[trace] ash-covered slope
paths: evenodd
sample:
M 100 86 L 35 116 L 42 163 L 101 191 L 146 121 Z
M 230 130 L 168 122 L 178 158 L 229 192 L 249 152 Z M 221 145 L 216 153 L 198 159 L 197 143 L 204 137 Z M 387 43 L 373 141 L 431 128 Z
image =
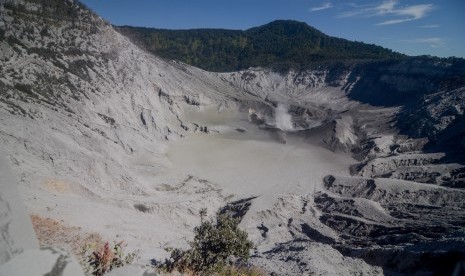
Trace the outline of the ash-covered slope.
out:
M 2 154 L 7 155 L 18 176 L 18 186 L 30 211 L 46 216 L 64 219 L 87 230 L 97 231 L 113 240 L 115 233 L 125 232 L 138 237 L 140 229 L 153 230 L 152 221 L 160 226 L 146 236 L 161 243 L 187 235 L 191 227 L 180 227 L 196 222 L 196 209 L 209 202 L 213 212 L 224 200 L 214 191 L 205 190 L 206 195 L 189 197 L 189 201 L 177 204 L 176 196 L 179 192 L 158 192 L 152 183 L 169 161 L 163 159 L 165 146 L 163 141 L 179 139 L 188 131 L 192 132 L 204 130 L 204 126 L 193 123 L 181 117 L 183 109 L 197 109 L 200 104 L 214 103 L 224 109 L 237 104 L 227 94 L 237 94 L 230 87 L 210 74 L 194 68 L 175 63 L 168 63 L 139 49 L 93 13 L 73 2 L 57 0 L 53 1 L 8 1 L 0 6 L 2 37 L 0 44 L 1 52 L 0 135 Z M 141 206 L 137 197 L 152 198 L 155 204 L 162 204 L 161 209 L 149 220 L 136 208 Z M 116 210 L 129 211 L 125 225 L 141 225 L 133 230 L 112 229 L 116 225 L 122 225 Z M 200 189 L 206 184 L 195 178 L 188 181 Z M 181 210 L 179 219 L 174 219 L 169 213 Z M 208 194 L 214 195 L 210 201 L 205 199 Z
M 206 206 L 212 215 L 221 206 L 246 203 L 241 224 L 257 246 L 252 262 L 278 274 L 298 275 L 308 273 L 333 274 L 433 271 L 450 269 L 463 253 L 464 237 L 463 224 L 465 191 L 446 186 L 462 187 L 463 165 L 439 152 L 425 154 L 422 150 L 428 141 L 446 141 L 445 137 L 464 137 L 455 122 L 461 118 L 461 74 L 442 64 L 437 64 L 439 80 L 446 80 L 449 75 L 459 76 L 445 86 L 432 81 L 432 86 L 408 74 L 410 64 L 405 61 L 401 71 L 383 69 L 371 75 L 372 67 L 347 66 L 281 73 L 259 68 L 227 73 L 212 73 L 177 62 L 168 62 L 140 49 L 96 15 L 72 1 L 25 0 L 0 2 L 0 150 L 8 159 L 18 179 L 18 188 L 30 212 L 80 227 L 83 232 L 98 232 L 106 239 L 124 239 L 132 249 L 141 249 L 141 264 L 155 258 L 160 260 L 167 255 L 163 248 L 184 246 L 192 234 L 191 230 L 199 221 L 197 212 Z M 417 92 L 426 86 L 428 96 L 418 102 L 419 108 L 434 119 L 422 121 L 423 131 L 413 138 L 401 135 L 396 127 L 402 119 L 414 115 L 401 100 L 383 108 L 370 105 L 374 90 L 392 82 L 393 92 L 399 100 L 408 81 L 406 93 Z M 450 266 L 429 267 L 451 252 L 456 252 Z M 454 117 L 450 117 L 450 106 L 456 106 Z M 421 262 L 425 257 L 432 262 L 427 265 Z M 442 103 L 436 107 L 429 99 Z M 409 103 L 419 100 L 412 96 Z

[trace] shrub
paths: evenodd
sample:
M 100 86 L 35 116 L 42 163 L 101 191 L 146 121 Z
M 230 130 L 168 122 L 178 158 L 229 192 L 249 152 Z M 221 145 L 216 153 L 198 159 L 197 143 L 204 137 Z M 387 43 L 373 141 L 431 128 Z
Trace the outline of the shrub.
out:
M 110 247 L 109 241 L 102 245 L 93 244 L 87 245 L 83 252 L 84 258 L 83 262 L 84 270 L 86 275 L 101 276 L 115 268 L 117 268 L 133 262 L 136 257 L 137 253 L 133 252 L 126 255 L 123 251 L 125 246 L 122 241 L 118 243 L 114 243 L 113 247 Z
M 242 267 L 228 265 L 226 266 L 221 267 L 213 273 L 216 276 L 263 276 L 267 275 L 264 271 L 257 267 Z
M 229 271 L 235 270 L 231 264 L 235 261 L 238 263 L 247 261 L 250 256 L 250 251 L 253 247 L 253 243 L 247 239 L 247 233 L 238 228 L 239 220 L 232 217 L 226 214 L 217 214 L 216 221 L 204 219 L 205 213 L 205 208 L 201 212 L 201 225 L 194 229 L 195 236 L 193 241 L 190 244 L 191 248 L 184 251 L 177 249 L 171 250 L 171 254 L 170 259 L 161 264 L 160 268 L 171 272 L 176 270 L 182 273 L 205 274 L 217 273 Z
M 32 89 L 33 87 L 30 85 L 22 83 L 16 83 L 15 85 L 14 83 L 14 88 L 29 96 L 36 97 Z

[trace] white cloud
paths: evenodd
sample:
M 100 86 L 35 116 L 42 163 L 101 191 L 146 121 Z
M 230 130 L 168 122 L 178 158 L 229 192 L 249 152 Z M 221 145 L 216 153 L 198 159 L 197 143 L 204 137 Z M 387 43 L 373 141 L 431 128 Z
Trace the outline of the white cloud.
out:
M 353 17 L 357 16 L 366 17 L 385 17 L 386 20 L 375 25 L 388 25 L 397 24 L 401 23 L 420 19 L 426 16 L 430 12 L 434 9 L 434 4 L 424 4 L 405 6 L 399 6 L 399 0 L 387 0 L 380 3 L 366 7 L 359 7 L 352 5 L 355 9 L 340 14 L 340 17 Z
M 377 12 L 378 15 L 382 15 L 392 13 L 397 3 L 397 1 L 395 0 L 390 0 L 382 3 L 376 7 L 374 8 Z
M 326 2 L 319 6 L 310 8 L 310 12 L 312 12 L 324 10 L 334 7 L 332 6 L 334 5 L 330 2 Z
M 407 42 L 414 43 L 418 43 L 427 44 L 432 48 L 436 48 L 445 46 L 445 44 L 446 44 L 444 39 L 439 37 L 431 37 L 429 38 L 418 38 L 410 40 L 404 40 Z

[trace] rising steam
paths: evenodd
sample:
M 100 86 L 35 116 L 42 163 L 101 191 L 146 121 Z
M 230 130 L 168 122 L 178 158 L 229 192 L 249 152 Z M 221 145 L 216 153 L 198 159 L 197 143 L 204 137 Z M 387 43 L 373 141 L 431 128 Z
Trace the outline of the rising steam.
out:
M 285 104 L 279 103 L 277 107 L 276 109 L 275 107 L 275 119 L 276 127 L 284 131 L 289 131 L 294 129 L 291 116 L 288 112 L 288 110 Z

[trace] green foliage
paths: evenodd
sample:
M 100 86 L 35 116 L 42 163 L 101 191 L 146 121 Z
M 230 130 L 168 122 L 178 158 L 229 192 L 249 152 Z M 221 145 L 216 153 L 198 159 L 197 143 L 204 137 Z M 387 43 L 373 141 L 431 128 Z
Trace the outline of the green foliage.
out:
M 34 96 L 34 91 L 33 93 L 32 87 L 31 85 L 20 83 L 16 83 L 14 86 L 14 88 L 22 92 L 23 93 L 28 94 L 30 96 Z
M 119 31 L 132 38 L 152 52 L 164 58 L 175 59 L 211 71 L 233 71 L 258 66 L 274 68 L 279 71 L 294 69 L 305 69 L 318 63 L 339 60 L 364 59 L 376 59 L 399 58 L 404 56 L 376 45 L 350 41 L 343 39 L 328 36 L 304 23 L 293 21 L 280 21 L 272 22 L 266 25 L 244 31 L 213 29 L 179 30 L 167 30 L 132 27 L 118 27 Z
M 165 261 L 160 267 L 170 272 L 177 271 L 184 273 L 205 274 L 218 273 L 222 271 L 233 270 L 232 268 L 228 269 L 229 265 L 228 262 L 233 260 L 233 258 L 245 261 L 250 257 L 250 251 L 253 247 L 253 243 L 247 239 L 247 233 L 238 228 L 239 221 L 228 215 L 222 214 L 217 214 L 216 221 L 204 219 L 205 210 L 201 210 L 201 225 L 194 229 L 195 236 L 194 239 L 190 244 L 191 248 L 185 251 L 178 249 L 172 250 L 170 259 Z M 233 274 L 222 274 L 225 275 L 235 275 Z
M 136 257 L 137 253 L 135 252 L 125 254 L 123 242 L 115 243 L 111 248 L 109 242 L 104 243 L 103 245 L 91 244 L 83 249 L 84 260 L 83 261 L 83 265 L 86 275 L 99 276 L 103 275 L 113 269 L 132 263 Z
M 217 270 L 215 270 L 213 274 L 216 276 L 264 276 L 268 274 L 264 272 L 264 271 L 257 267 L 241 267 L 229 265 L 219 267 Z

